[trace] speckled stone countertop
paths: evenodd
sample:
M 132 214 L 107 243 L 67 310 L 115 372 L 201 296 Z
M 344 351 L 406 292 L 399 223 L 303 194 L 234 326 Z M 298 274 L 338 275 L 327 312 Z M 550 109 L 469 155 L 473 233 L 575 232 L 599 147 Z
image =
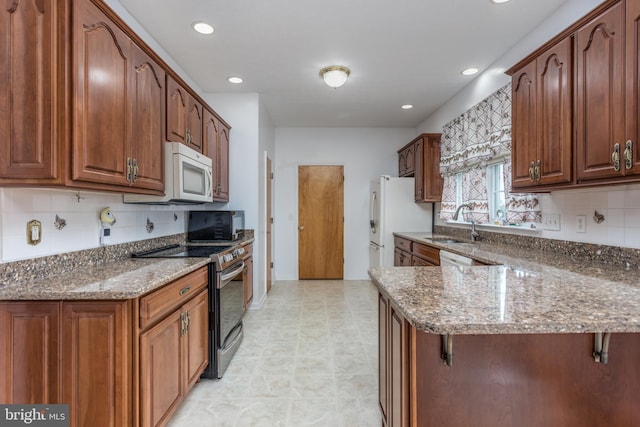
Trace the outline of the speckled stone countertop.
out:
M 17 282 L 0 288 L 0 300 L 120 300 L 137 298 L 209 263 L 209 258 L 173 258 L 171 259 L 123 259 L 116 262 L 108 263 L 97 266 L 83 268 L 70 272 L 35 281 Z
M 370 269 L 369 274 L 380 290 L 417 330 L 439 334 L 498 334 L 618 332 L 640 332 L 640 272 L 637 268 L 627 269 L 609 265 L 582 265 L 583 261 L 562 255 L 525 250 L 515 250 L 506 246 L 478 243 L 437 243 L 426 240 L 430 233 L 394 233 L 398 236 L 474 258 L 484 262 L 503 265 L 460 267 L 380 267 Z

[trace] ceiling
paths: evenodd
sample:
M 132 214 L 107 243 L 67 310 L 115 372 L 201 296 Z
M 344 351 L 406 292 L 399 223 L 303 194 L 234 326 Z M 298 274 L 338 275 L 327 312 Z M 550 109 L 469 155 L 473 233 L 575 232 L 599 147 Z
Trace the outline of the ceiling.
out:
M 416 127 L 475 77 L 464 77 L 459 72 L 466 67 L 486 68 L 560 6 L 566 0 L 515 0 L 499 5 L 483 0 L 241 0 L 226 1 L 205 0 L 119 0 L 122 4 L 205 92 L 259 93 L 275 127 Z M 345 65 L 351 69 L 351 76 L 345 85 L 337 89 L 327 87 L 319 76 L 319 69 L 329 65 Z M 191 29 L 192 22 L 203 20 L 216 28 L 211 36 L 200 35 Z M 245 82 L 237 86 L 226 81 L 228 76 L 241 76 Z M 402 104 L 414 104 L 413 110 L 401 110 Z

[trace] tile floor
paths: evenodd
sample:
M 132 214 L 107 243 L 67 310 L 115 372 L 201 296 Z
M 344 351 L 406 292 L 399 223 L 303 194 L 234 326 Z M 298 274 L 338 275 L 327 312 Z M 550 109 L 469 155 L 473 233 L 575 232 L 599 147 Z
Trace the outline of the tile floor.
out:
M 377 290 L 370 281 L 280 281 L 273 286 L 261 310 L 249 310 L 245 316 L 245 335 L 241 347 L 221 380 L 203 380 L 195 387 L 169 423 L 169 427 L 292 427 L 307 426 L 330 427 L 375 427 L 381 425 L 377 399 Z

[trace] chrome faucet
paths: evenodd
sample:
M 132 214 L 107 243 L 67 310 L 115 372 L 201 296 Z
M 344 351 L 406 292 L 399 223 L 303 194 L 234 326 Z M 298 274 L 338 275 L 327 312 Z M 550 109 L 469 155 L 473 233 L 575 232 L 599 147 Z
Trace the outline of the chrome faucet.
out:
M 476 240 L 477 242 L 480 238 L 480 237 L 479 233 L 475 230 L 475 221 L 472 219 L 470 220 L 471 224 L 471 240 L 475 242 Z M 466 208 L 470 210 L 473 208 L 470 204 L 461 204 L 457 209 L 454 215 L 453 219 L 457 222 L 459 214 L 462 208 Z

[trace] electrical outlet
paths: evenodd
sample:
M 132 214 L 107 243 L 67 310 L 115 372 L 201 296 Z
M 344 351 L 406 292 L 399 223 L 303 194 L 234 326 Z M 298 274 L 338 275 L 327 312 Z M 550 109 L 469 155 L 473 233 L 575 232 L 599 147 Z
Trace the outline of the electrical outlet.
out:
M 586 231 L 586 215 L 577 215 L 576 218 L 576 232 L 581 233 L 585 233 Z
M 560 215 L 558 214 L 543 214 L 542 219 L 542 223 L 544 231 L 545 230 L 560 231 Z
M 37 220 L 34 220 L 27 222 L 27 243 L 30 245 L 36 245 L 40 243 L 42 235 L 42 229 L 41 222 Z

